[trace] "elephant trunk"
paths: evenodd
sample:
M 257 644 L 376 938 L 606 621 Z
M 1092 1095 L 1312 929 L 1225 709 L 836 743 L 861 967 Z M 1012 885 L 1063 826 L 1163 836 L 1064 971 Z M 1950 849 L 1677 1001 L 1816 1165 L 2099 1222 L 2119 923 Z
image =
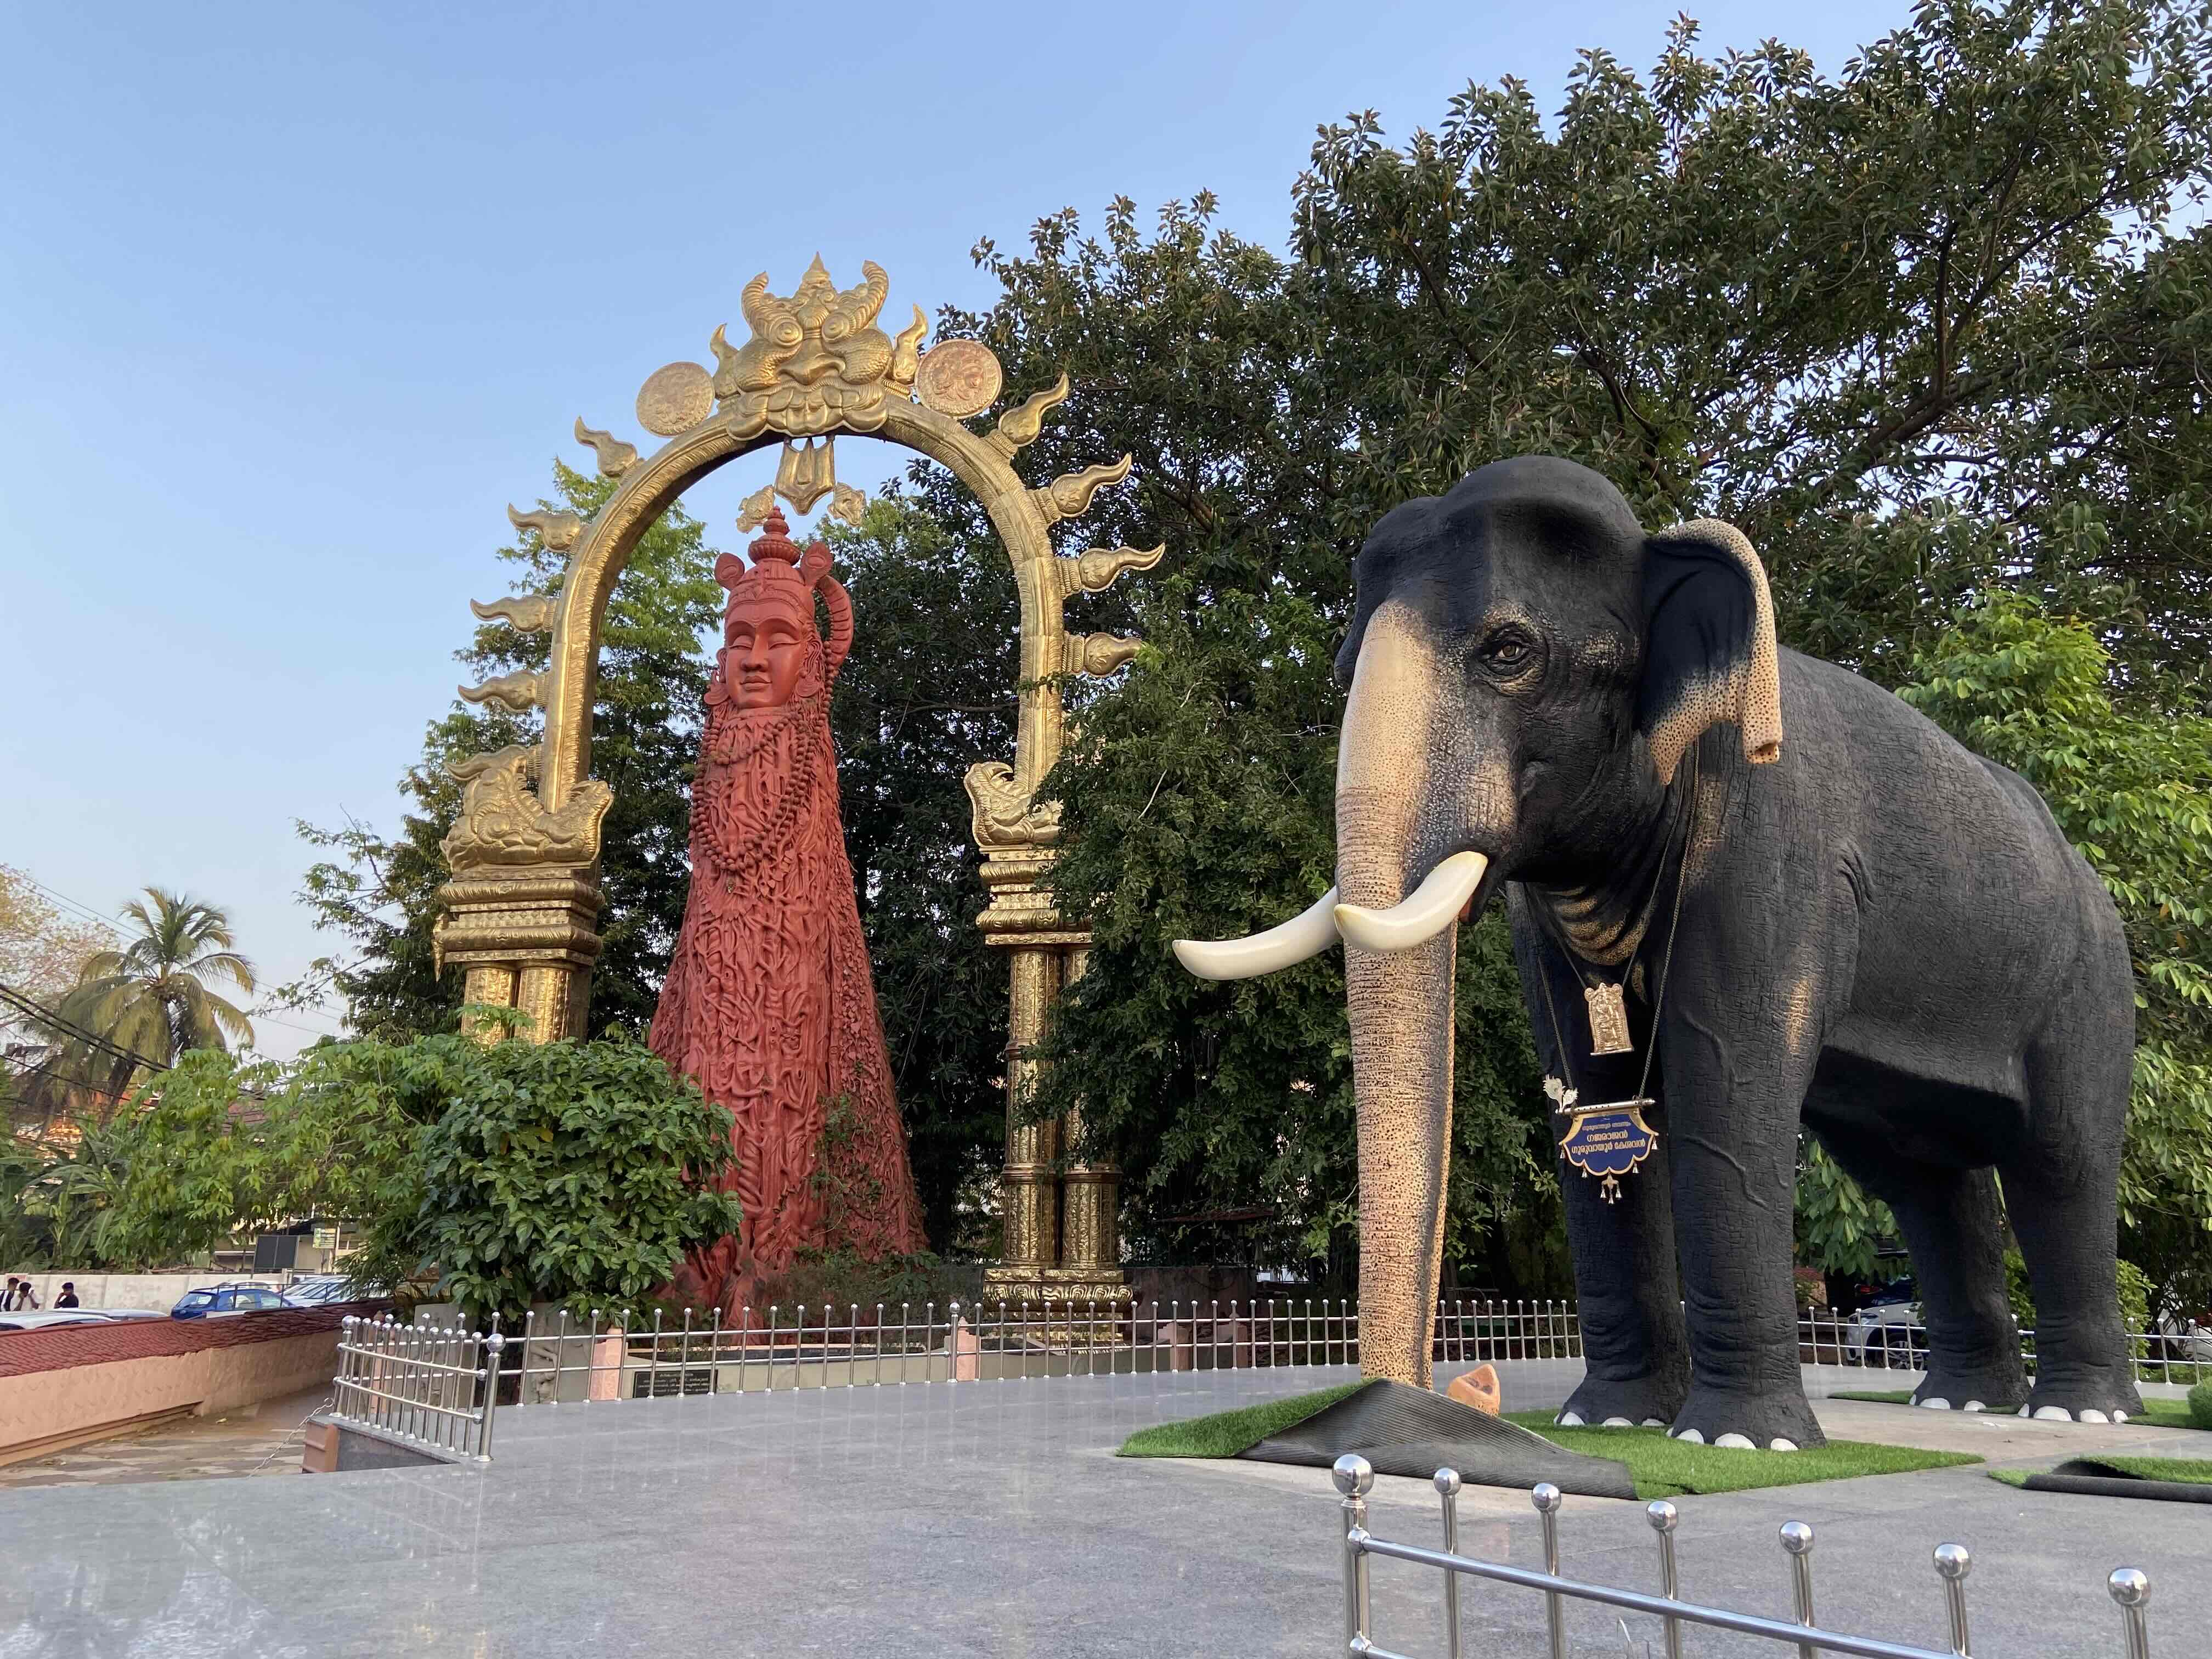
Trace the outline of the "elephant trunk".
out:
M 1440 1272 L 1452 1115 L 1455 921 L 1441 933 L 1407 951 L 1386 953 L 1346 945 L 1346 975 L 1358 1118 L 1361 1368 L 1364 1374 L 1427 1388 L 1431 1374 L 1431 1326 Z M 1340 872 L 1357 859 L 1340 842 Z
M 1453 998 L 1457 903 L 1437 919 L 1410 915 L 1436 909 L 1444 872 L 1414 866 L 1431 785 L 1431 735 L 1438 679 L 1423 629 L 1395 604 L 1386 604 L 1370 620 L 1358 659 L 1343 727 L 1337 780 L 1339 926 L 1345 927 L 1346 992 L 1356 1095 L 1359 1186 L 1361 1362 L 1363 1374 L 1426 1388 L 1431 1378 L 1431 1326 L 1440 1272 L 1452 1104 Z M 1359 924 L 1418 921 L 1409 932 Z M 1409 900 L 1415 877 L 1427 878 Z

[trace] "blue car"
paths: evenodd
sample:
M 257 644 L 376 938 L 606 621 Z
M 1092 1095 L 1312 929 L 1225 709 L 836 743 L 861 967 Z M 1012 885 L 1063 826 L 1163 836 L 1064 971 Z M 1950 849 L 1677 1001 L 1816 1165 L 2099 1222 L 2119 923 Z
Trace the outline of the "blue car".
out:
M 301 1305 L 272 1287 L 249 1285 L 205 1286 L 188 1291 L 171 1310 L 171 1317 L 179 1319 L 232 1316 L 253 1312 L 280 1310 Z

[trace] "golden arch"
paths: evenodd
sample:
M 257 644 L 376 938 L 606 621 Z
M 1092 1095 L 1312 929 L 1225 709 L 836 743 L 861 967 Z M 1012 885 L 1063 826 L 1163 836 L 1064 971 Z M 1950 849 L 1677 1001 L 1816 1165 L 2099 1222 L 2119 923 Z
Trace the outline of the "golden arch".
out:
M 655 373 L 639 396 L 640 420 L 669 441 L 648 458 L 610 434 L 575 427 L 618 488 L 589 521 L 562 513 L 509 514 L 569 558 L 558 594 L 474 605 L 477 614 L 552 635 L 545 672 L 503 676 L 462 695 L 515 710 L 544 708 L 541 741 L 467 759 L 453 769 L 465 787 L 461 817 L 443 844 L 452 872 L 434 939 L 440 965 L 465 969 L 467 1001 L 521 1008 L 535 1041 L 584 1034 L 598 936 L 599 826 L 613 797 L 589 772 L 598 652 L 607 599 L 641 537 L 688 488 L 723 465 L 774 443 L 846 434 L 884 438 L 945 465 L 983 503 L 1012 565 L 1020 599 L 1020 678 L 1015 757 L 972 765 L 966 779 L 991 902 L 980 922 L 991 943 L 1010 949 L 1010 1057 L 1042 1039 L 1049 1002 L 1083 970 L 1089 935 L 1062 926 L 1041 884 L 1058 834 L 1057 813 L 1031 799 L 1061 751 L 1063 676 L 1112 673 L 1136 653 L 1135 639 L 1067 634 L 1061 610 L 1073 592 L 1104 591 L 1124 570 L 1151 568 L 1164 550 L 1091 549 L 1072 557 L 1054 553 L 1048 529 L 1085 511 L 1098 488 L 1127 477 L 1130 458 L 1030 488 L 1011 465 L 1067 391 L 1066 378 L 1003 413 L 988 434 L 964 425 L 978 382 L 996 388 L 996 362 L 974 341 L 921 353 L 922 312 L 895 343 L 874 326 L 888 282 L 870 263 L 860 287 L 838 292 L 817 259 L 788 301 L 768 293 L 765 273 L 744 290 L 752 337 L 735 349 L 715 330 L 716 372 L 680 362 Z M 994 1292 L 1012 1297 L 1123 1299 L 1114 1218 L 1118 1173 L 1106 1165 L 1055 1166 L 1071 1126 L 1018 1124 L 1011 1109 L 1028 1091 L 1027 1061 L 1009 1058 L 1009 1142 L 1004 1182 L 1005 1265 L 993 1273 Z M 805 501 L 830 488 L 816 478 Z

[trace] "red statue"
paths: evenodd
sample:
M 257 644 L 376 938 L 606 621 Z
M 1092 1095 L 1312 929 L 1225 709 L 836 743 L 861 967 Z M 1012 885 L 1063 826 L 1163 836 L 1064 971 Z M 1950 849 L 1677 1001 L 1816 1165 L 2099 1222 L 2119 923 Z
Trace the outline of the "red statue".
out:
M 730 592 L 692 793 L 690 894 L 650 1035 L 653 1051 L 733 1113 L 741 1232 L 694 1256 L 686 1286 L 732 1316 L 756 1295 L 758 1276 L 788 1267 L 801 1249 L 850 1246 L 869 1259 L 924 1249 L 924 1238 L 842 830 L 836 755 L 828 716 L 830 688 L 854 640 L 852 602 L 831 574 L 826 545 L 793 546 L 781 514 L 771 511 L 747 566 L 724 554 L 714 574 Z M 826 642 L 816 627 L 815 592 L 822 593 L 831 623 Z

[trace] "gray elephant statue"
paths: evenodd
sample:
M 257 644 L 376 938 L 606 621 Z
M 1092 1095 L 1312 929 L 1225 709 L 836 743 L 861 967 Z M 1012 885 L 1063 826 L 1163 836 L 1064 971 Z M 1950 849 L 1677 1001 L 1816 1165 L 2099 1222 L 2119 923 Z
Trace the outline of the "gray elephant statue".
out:
M 1356 613 L 1338 665 L 1350 684 L 1336 781 L 1338 887 L 1293 921 L 1246 940 L 1177 943 L 1184 964 L 1206 978 L 1243 978 L 1313 956 L 1342 938 L 1358 1101 L 1362 1370 L 1427 1386 L 1449 1145 L 1455 927 L 1504 889 L 1527 1004 L 1552 1088 L 1587 1369 L 1559 1421 L 1664 1425 L 1686 1440 L 1786 1450 L 1824 1441 L 1803 1393 L 1791 1261 L 1800 1125 L 1895 1213 L 1917 1271 L 1930 1353 L 1917 1403 L 2106 1421 L 2141 1411 L 2116 1298 L 2117 1180 L 2135 1034 L 2132 969 L 2115 906 L 2028 783 L 1969 751 L 1893 695 L 1841 668 L 1778 647 L 1764 568 L 1741 532 L 1711 520 L 1649 534 L 1601 476 L 1563 459 L 1528 456 L 1481 467 L 1443 496 L 1405 502 L 1380 520 L 1358 556 Z M 2039 1308 L 2032 1393 L 2007 1301 L 2002 1233 L 2009 1215 Z

